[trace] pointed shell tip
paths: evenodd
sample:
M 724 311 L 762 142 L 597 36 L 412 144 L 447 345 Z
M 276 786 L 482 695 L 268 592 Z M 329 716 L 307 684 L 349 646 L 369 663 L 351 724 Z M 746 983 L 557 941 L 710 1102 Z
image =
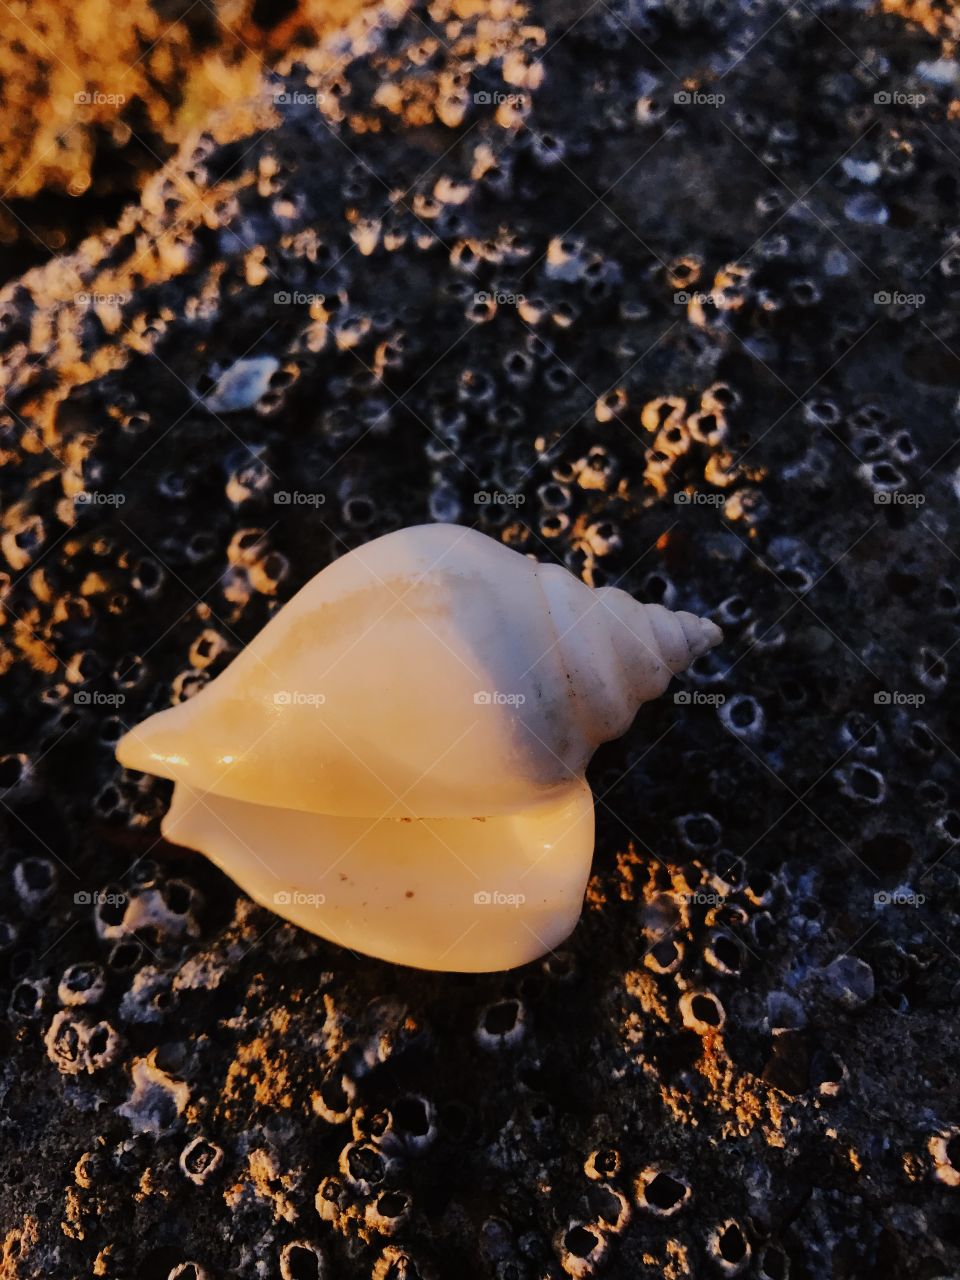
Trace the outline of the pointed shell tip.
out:
M 723 633 L 720 627 L 707 618 L 700 618 L 700 641 L 693 656 L 698 657 L 720 644 L 723 638 Z

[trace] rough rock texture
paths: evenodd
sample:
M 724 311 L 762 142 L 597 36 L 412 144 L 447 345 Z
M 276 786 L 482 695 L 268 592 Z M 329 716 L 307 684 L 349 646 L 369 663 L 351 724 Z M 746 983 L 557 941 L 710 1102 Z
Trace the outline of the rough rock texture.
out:
M 128 0 L 119 6 L 100 0 L 81 0 L 66 6 L 55 1 L 6 0 L 0 11 L 0 113 L 3 146 L 0 152 L 0 271 L 5 279 L 19 262 L 76 245 L 78 229 L 90 231 L 105 226 L 135 192 L 144 175 L 159 167 L 191 127 L 203 122 L 213 109 L 254 92 L 264 67 L 292 47 L 313 44 L 320 33 L 360 8 L 364 0 Z
M 2 600 L 0 809 L 5 892 L 0 1275 L 14 1277 L 415 1277 L 758 1276 L 769 1280 L 930 1280 L 957 1275 L 960 1156 L 956 1092 L 958 757 L 950 677 L 957 660 L 957 182 L 956 69 L 931 29 L 861 6 L 692 4 L 451 10 L 441 0 L 355 27 L 194 138 L 112 231 L 10 284 L 2 295 Z M 594 761 L 599 843 L 583 919 L 563 951 L 513 974 L 462 977 L 414 973 L 343 952 L 256 909 L 205 861 L 158 838 L 167 787 L 116 767 L 111 747 L 125 724 L 197 690 L 329 559 L 388 529 L 431 518 L 472 522 L 528 553 L 718 619 L 728 639 Z

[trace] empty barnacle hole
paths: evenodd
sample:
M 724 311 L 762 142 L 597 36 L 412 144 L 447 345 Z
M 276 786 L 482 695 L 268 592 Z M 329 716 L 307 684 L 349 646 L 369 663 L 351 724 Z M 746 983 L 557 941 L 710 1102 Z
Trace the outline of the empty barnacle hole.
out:
M 25 753 L 9 753 L 0 756 L 0 794 L 10 798 L 15 798 L 19 795 L 25 795 L 28 791 L 32 782 L 33 769 L 29 756 Z
M 369 1142 L 351 1142 L 343 1148 L 339 1161 L 339 1168 L 347 1183 L 356 1191 L 367 1195 L 376 1190 L 385 1182 L 392 1163 L 390 1157 Z
M 174 679 L 171 686 L 171 701 L 174 705 L 187 701 L 202 689 L 209 681 L 210 677 L 207 671 L 190 668 L 178 674 Z
M 684 945 L 682 941 L 676 938 L 671 937 L 659 940 L 652 945 L 644 956 L 644 965 L 653 972 L 662 975 L 666 975 L 676 972 L 682 962 L 684 954 Z
M 577 964 L 576 957 L 573 952 L 562 950 L 548 953 L 542 963 L 543 972 L 549 977 L 562 982 L 571 981 L 577 974 Z
M 619 1234 L 627 1227 L 632 1215 L 632 1207 L 627 1198 L 616 1188 L 603 1182 L 592 1181 L 586 1190 L 585 1199 L 591 1220 L 600 1230 Z
M 647 402 L 641 410 L 641 425 L 652 434 L 656 434 L 668 425 L 682 424 L 685 420 L 687 407 L 686 399 L 676 396 L 662 396 Z
M 721 720 L 726 727 L 738 737 L 749 738 L 758 738 L 763 731 L 765 720 L 763 709 L 758 700 L 751 695 L 745 694 L 736 694 L 726 700 L 719 710 Z
M 953 845 L 960 842 L 960 812 L 950 809 L 937 816 L 932 825 L 933 829 L 937 836 Z
M 683 815 L 676 819 L 676 827 L 682 841 L 686 848 L 696 853 L 702 853 L 717 847 L 720 842 L 722 831 L 719 821 L 711 814 L 706 812 L 697 812 Z
M 364 1209 L 364 1216 L 367 1226 L 381 1234 L 389 1237 L 401 1229 L 409 1219 L 412 1211 L 412 1198 L 407 1191 L 395 1189 L 389 1189 L 381 1192 L 374 1200 L 369 1200 Z
M 789 1280 L 790 1268 L 789 1257 L 782 1249 L 774 1245 L 768 1245 L 763 1251 L 759 1262 L 758 1273 L 761 1280 Z
M 205 628 L 192 642 L 189 652 L 189 659 L 192 666 L 200 671 L 214 664 L 220 656 L 229 651 L 230 646 L 226 639 L 218 632 L 211 628 Z
M 116 943 L 108 955 L 107 964 L 114 972 L 125 973 L 132 972 L 138 968 L 143 957 L 143 945 L 135 939 L 126 939 Z
M 21 860 L 14 868 L 12 877 L 15 890 L 24 908 L 29 912 L 40 908 L 49 899 L 56 889 L 58 881 L 57 868 L 51 859 L 37 856 L 31 856 Z
M 740 1225 L 734 1219 L 728 1219 L 717 1226 L 709 1236 L 707 1244 L 707 1255 L 714 1264 L 724 1275 L 733 1276 L 742 1274 L 749 1264 L 751 1256 L 751 1247 Z
M 221 1167 L 224 1157 L 223 1149 L 208 1138 L 198 1135 L 182 1150 L 179 1159 L 179 1166 L 184 1176 L 197 1185 L 203 1184 Z
M 949 673 L 949 667 L 944 658 L 928 645 L 921 645 L 915 665 L 916 676 L 925 687 L 935 693 L 939 693 L 947 684 Z
M 710 934 L 704 947 L 704 959 L 714 970 L 725 976 L 736 976 L 741 973 L 745 963 L 745 947 L 734 936 L 725 930 L 715 929 Z
M 431 1101 L 421 1095 L 412 1093 L 401 1096 L 393 1103 L 391 1109 L 395 1131 L 409 1149 L 416 1150 L 423 1150 L 433 1142 L 436 1137 L 437 1131 L 435 1107 Z
M 595 1223 L 572 1220 L 556 1234 L 556 1247 L 561 1266 L 565 1272 L 575 1280 L 582 1280 L 595 1274 L 603 1261 L 608 1247 L 604 1232 Z
M 390 1147 L 396 1143 L 393 1117 L 389 1109 L 382 1108 L 374 1109 L 361 1106 L 355 1109 L 351 1118 L 351 1125 L 354 1139 L 360 1142 L 366 1141 L 378 1146 Z
M 932 1160 L 936 1179 L 950 1187 L 960 1187 L 960 1129 L 952 1128 L 931 1136 L 928 1142 L 928 1150 Z
M 28 979 L 23 979 L 14 986 L 10 998 L 8 1007 L 12 1018 L 31 1019 L 39 1015 L 42 1010 L 46 991 L 45 987 L 41 982 Z
M 324 1178 L 320 1184 L 315 1199 L 315 1208 L 318 1214 L 323 1220 L 336 1224 L 341 1214 L 349 1206 L 351 1198 L 350 1193 L 341 1178 L 331 1175 Z
M 928 778 L 921 781 L 916 788 L 917 799 L 925 808 L 937 809 L 946 804 L 948 797 L 946 790 L 937 780 Z
M 692 1195 L 692 1188 L 683 1178 L 658 1166 L 652 1165 L 644 1169 L 637 1178 L 635 1186 L 636 1198 L 639 1207 L 649 1213 L 659 1217 L 671 1217 L 680 1211 L 689 1201 Z
M 482 1014 L 476 1030 L 476 1038 L 481 1047 L 488 1049 L 497 1049 L 517 1044 L 522 1040 L 525 1029 L 525 1011 L 521 1002 L 514 998 L 507 998 L 488 1006 Z
M 668 282 L 671 288 L 675 290 L 684 290 L 696 283 L 700 278 L 703 267 L 702 261 L 694 255 L 683 255 L 672 260 L 665 268 Z
M 305 1239 L 300 1239 L 286 1244 L 280 1252 L 279 1267 L 281 1280 L 324 1280 L 328 1273 L 326 1259 L 319 1246 Z
M 712 992 L 704 990 L 693 990 L 682 993 L 679 1003 L 681 1016 L 684 1026 L 702 1036 L 706 1036 L 721 1031 L 725 1022 L 725 1011 L 719 999 Z
M 58 997 L 64 1005 L 86 1005 L 96 1003 L 102 996 L 105 990 L 105 980 L 102 967 L 96 962 L 88 961 L 71 964 L 64 972 L 58 985 Z
M 426 1280 L 430 1273 L 402 1246 L 387 1245 L 384 1249 L 380 1257 L 374 1265 L 371 1275 L 371 1280 Z
M 704 918 L 704 922 L 708 928 L 717 928 L 735 929 L 747 926 L 751 915 L 743 905 L 728 898 L 723 898 L 710 907 Z
M 741 595 L 735 594 L 725 598 L 717 608 L 715 615 L 720 626 L 726 628 L 730 628 L 743 625 L 749 621 L 752 613 L 752 605 Z
M 602 1146 L 591 1151 L 584 1164 L 584 1171 L 587 1177 L 595 1181 L 604 1181 L 615 1177 L 619 1174 L 621 1167 L 621 1156 L 618 1149 L 608 1146 Z
M 359 529 L 367 528 L 373 521 L 376 515 L 376 505 L 372 498 L 365 495 L 357 494 L 346 499 L 342 505 L 342 515 L 345 522 L 350 528 Z
M 749 870 L 745 878 L 743 888 L 744 896 L 756 907 L 768 907 L 775 899 L 776 882 L 774 876 L 760 867 Z
M 869 806 L 875 806 L 882 803 L 886 795 L 886 781 L 883 773 L 859 761 L 855 761 L 849 767 L 835 770 L 835 775 L 840 785 L 841 792 L 849 798 Z

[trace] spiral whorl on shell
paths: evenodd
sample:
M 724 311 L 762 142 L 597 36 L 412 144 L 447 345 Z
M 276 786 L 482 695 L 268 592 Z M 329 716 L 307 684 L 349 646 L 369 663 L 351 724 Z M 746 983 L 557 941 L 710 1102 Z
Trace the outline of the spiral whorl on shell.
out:
M 424 967 L 485 970 L 521 963 L 558 942 L 575 923 L 592 853 L 592 801 L 583 774 L 596 745 L 625 731 L 641 703 L 659 695 L 673 676 L 720 639 L 719 629 L 704 619 L 637 602 L 619 588 L 590 589 L 559 566 L 539 564 L 470 529 L 429 524 L 391 533 L 330 564 L 292 599 L 219 677 L 188 702 L 156 714 L 124 736 L 116 751 L 122 764 L 172 779 L 178 784 L 164 834 L 207 852 L 256 897 L 308 928 L 367 952 Z M 501 887 L 522 878 L 527 908 L 478 916 L 468 891 L 493 873 Z M 431 867 L 409 898 L 395 882 L 402 868 L 408 877 Z M 365 886 L 362 906 L 343 888 L 345 868 Z M 459 920 L 472 939 L 438 945 Z M 289 897 L 298 890 L 324 902 L 296 909 Z

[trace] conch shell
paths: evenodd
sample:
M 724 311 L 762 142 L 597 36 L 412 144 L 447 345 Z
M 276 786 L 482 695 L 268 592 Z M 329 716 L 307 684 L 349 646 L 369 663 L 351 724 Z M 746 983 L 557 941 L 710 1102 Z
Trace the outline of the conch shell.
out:
M 427 969 L 489 971 L 526 963 L 558 945 L 577 924 L 594 841 L 593 799 L 583 773 L 597 745 L 626 731 L 640 704 L 661 694 L 672 676 L 721 639 L 720 630 L 706 619 L 639 602 L 617 588 L 590 589 L 560 566 L 540 564 L 467 527 L 433 523 L 389 533 L 333 562 L 304 587 L 213 682 L 188 701 L 152 716 L 121 738 L 116 751 L 122 765 L 172 779 L 177 785 L 161 830 L 168 839 L 204 851 L 256 900 L 315 933 L 367 954 Z

